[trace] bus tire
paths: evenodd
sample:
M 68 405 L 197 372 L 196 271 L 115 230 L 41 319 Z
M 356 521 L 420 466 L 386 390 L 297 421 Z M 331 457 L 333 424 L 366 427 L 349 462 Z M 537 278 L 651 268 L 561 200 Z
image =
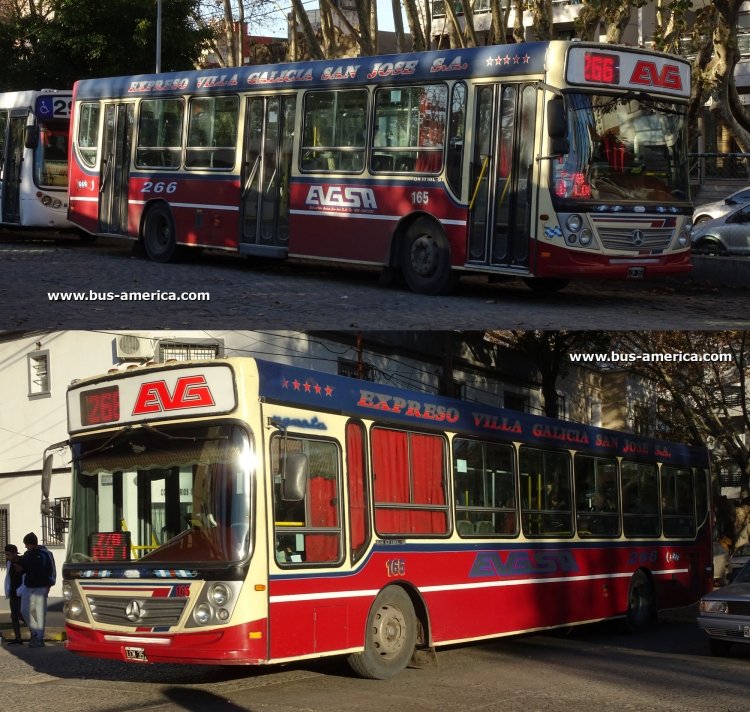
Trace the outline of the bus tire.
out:
M 632 633 L 642 633 L 652 625 L 656 616 L 656 607 L 655 592 L 652 584 L 647 575 L 644 571 L 640 570 L 634 573 L 631 579 L 628 594 L 626 618 L 627 629 Z
M 419 218 L 407 228 L 402 245 L 400 264 L 402 273 L 408 286 L 416 293 L 432 295 L 447 294 L 455 287 L 457 278 L 451 267 L 450 249 L 447 238 L 441 228 L 428 218 Z
M 149 209 L 145 218 L 143 230 L 143 246 L 147 256 L 153 261 L 163 263 L 178 260 L 181 251 L 177 244 L 174 223 L 171 212 L 165 204 L 156 204 Z
M 360 676 L 369 679 L 387 679 L 401 672 L 411 660 L 416 644 L 416 617 L 413 604 L 408 594 L 399 586 L 389 586 L 381 591 L 376 598 L 368 615 L 363 651 L 349 656 L 348 662 L 353 671 Z

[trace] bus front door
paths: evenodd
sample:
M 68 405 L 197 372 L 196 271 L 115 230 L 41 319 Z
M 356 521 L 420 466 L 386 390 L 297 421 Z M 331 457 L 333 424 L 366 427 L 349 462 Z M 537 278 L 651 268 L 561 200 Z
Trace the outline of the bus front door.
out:
M 0 157 L 0 165 L 2 180 L 0 199 L 2 206 L 2 222 L 9 224 L 21 224 L 21 190 L 25 127 L 28 115 L 25 110 L 22 114 L 15 115 L 11 113 L 7 128 L 7 142 Z M 5 134 L 0 139 L 0 147 L 4 141 Z M 5 131 L 5 126 L 0 126 L 0 130 Z
M 243 170 L 243 190 L 241 200 L 241 252 L 283 257 L 287 255 L 289 214 L 289 185 L 292 162 L 292 153 L 296 97 L 282 95 L 253 97 L 247 100 Z
M 534 144 L 537 91 L 533 85 L 509 84 L 494 84 L 478 87 L 476 91 L 475 138 L 472 165 L 470 200 L 470 228 L 467 260 L 469 264 L 516 268 L 522 275 L 529 272 L 530 219 L 534 163 Z
M 134 104 L 107 104 L 105 108 L 104 128 L 100 169 L 99 232 L 103 233 L 126 234 L 128 229 L 128 183 L 134 120 Z

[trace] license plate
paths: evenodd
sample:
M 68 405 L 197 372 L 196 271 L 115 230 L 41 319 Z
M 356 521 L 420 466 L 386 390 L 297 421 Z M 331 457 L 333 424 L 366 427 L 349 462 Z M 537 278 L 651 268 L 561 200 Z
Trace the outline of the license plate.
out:
M 745 638 L 750 638 L 750 625 L 747 625 L 743 626 L 743 634 Z
M 142 662 L 148 662 L 147 658 L 144 648 L 129 647 L 125 647 L 125 656 L 127 660 Z
M 639 279 L 643 279 L 645 275 L 645 267 L 630 267 L 628 270 L 627 279 L 632 279 L 636 280 Z

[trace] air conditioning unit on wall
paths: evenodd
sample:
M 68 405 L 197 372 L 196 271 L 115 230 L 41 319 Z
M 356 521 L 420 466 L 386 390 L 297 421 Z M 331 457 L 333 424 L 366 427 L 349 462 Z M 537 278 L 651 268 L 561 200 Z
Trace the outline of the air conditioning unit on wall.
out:
M 154 355 L 154 342 L 150 334 L 129 334 L 117 336 L 115 341 L 116 357 L 123 361 L 146 361 L 152 359 Z

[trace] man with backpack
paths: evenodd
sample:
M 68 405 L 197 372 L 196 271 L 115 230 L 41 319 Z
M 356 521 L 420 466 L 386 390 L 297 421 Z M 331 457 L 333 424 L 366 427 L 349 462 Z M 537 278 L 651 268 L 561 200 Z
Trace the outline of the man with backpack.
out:
M 39 546 L 37 535 L 32 532 L 23 537 L 23 542 L 26 547 L 26 552 L 15 565 L 18 570 L 24 573 L 24 587 L 21 603 L 21 612 L 29 627 L 31 634 L 29 648 L 44 647 L 44 641 L 47 607 L 47 601 L 50 588 L 56 581 L 56 571 L 53 555 L 43 546 Z

